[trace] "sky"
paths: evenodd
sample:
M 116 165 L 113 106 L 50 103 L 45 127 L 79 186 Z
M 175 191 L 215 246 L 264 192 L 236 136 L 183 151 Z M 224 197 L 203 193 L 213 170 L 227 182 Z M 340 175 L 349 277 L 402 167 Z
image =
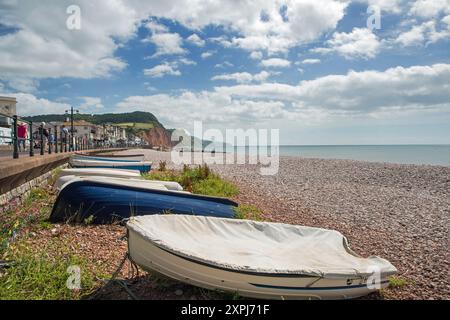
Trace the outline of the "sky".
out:
M 71 105 L 84 113 L 128 112 L 137 110 L 152 112 L 168 128 L 183 128 L 192 131 L 194 121 L 202 121 L 204 129 L 280 129 L 280 144 L 450 144 L 450 0 L 220 0 L 166 1 L 140 0 L 56 1 L 0 0 L 0 95 L 17 97 L 19 115 L 62 113 Z

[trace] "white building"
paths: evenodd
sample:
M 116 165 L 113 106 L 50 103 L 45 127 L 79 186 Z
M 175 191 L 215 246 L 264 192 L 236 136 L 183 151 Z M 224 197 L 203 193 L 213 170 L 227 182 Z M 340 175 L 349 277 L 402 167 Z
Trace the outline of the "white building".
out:
M 17 114 L 16 111 L 16 105 L 17 103 L 16 98 L 12 97 L 8 97 L 0 96 L 0 127 L 10 128 L 12 124 L 12 120 L 7 117 L 12 117 L 12 116 Z

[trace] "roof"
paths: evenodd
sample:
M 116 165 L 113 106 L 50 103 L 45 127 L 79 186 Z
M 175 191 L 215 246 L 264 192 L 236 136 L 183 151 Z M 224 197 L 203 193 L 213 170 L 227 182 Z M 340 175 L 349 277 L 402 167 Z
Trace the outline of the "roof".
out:
M 17 101 L 15 97 L 12 97 L 0 96 L 0 101 L 7 101 L 16 103 Z

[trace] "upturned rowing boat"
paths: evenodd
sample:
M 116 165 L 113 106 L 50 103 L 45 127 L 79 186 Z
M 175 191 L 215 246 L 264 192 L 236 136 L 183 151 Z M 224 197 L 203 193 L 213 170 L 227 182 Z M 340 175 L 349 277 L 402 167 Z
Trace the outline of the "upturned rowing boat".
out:
M 108 161 L 90 160 L 71 158 L 70 163 L 73 167 L 78 168 L 114 168 L 119 169 L 138 170 L 141 172 L 147 172 L 151 170 L 152 162 L 120 162 Z
M 87 181 L 97 181 L 110 183 L 116 185 L 128 185 L 146 188 L 148 187 L 150 188 L 156 185 L 164 186 L 167 190 L 178 191 L 183 191 L 182 187 L 179 183 L 170 181 L 153 180 L 149 180 L 129 178 L 122 178 L 103 176 L 83 176 L 67 175 L 58 178 L 53 186 L 59 190 L 69 183 L 82 180 Z
M 235 292 L 243 296 L 256 298 L 309 299 L 347 299 L 366 295 L 388 285 L 388 277 L 396 273 L 397 269 L 386 260 L 375 256 L 364 258 L 359 256 L 349 248 L 346 238 L 337 231 L 301 226 L 244 220 L 182 215 L 154 215 L 131 218 L 127 224 L 129 254 L 132 260 L 144 269 L 158 272 L 177 280 L 208 289 L 216 289 Z
M 132 183 L 120 184 L 109 182 L 104 179 L 95 181 L 87 179 L 81 179 L 76 181 L 67 183 L 61 190 L 53 207 L 50 219 L 53 222 L 81 222 L 92 217 L 92 223 L 100 224 L 123 220 L 133 216 L 157 214 L 187 214 L 225 217 L 230 218 L 234 217 L 237 204 L 229 199 L 191 194 L 186 192 L 166 190 L 157 190 L 153 188 L 138 186 Z
M 83 154 L 76 153 L 73 157 L 77 159 L 92 160 L 104 161 L 123 162 L 130 162 L 143 161 L 144 159 L 144 154 L 130 155 L 117 156 L 113 155 L 94 155 L 94 156 Z

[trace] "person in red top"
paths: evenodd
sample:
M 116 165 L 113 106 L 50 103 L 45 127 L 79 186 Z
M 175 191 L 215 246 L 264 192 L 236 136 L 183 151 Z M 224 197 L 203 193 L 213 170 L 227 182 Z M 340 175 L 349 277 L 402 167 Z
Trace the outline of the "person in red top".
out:
M 26 150 L 26 146 L 27 132 L 27 125 L 24 123 L 20 123 L 17 128 L 18 140 L 19 151 L 22 151 L 21 145 L 22 147 L 23 145 L 23 151 L 27 151 Z

